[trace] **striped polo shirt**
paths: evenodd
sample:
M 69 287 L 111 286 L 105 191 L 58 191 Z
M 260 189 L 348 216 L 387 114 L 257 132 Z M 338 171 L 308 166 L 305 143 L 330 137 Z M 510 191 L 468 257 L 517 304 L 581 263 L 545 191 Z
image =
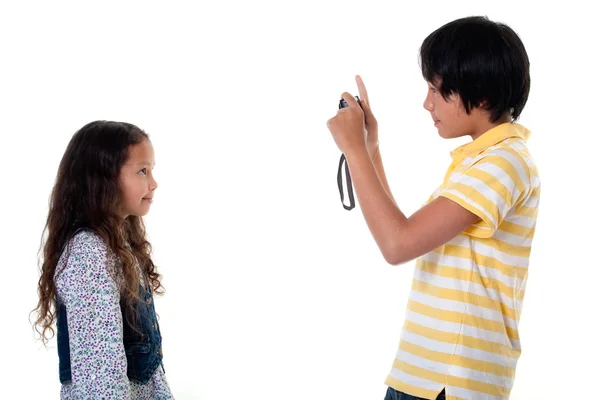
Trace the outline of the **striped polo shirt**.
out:
M 530 131 L 518 123 L 505 123 L 491 129 L 473 141 L 452 151 L 452 162 L 442 184 L 427 201 L 440 196 L 448 198 L 480 217 L 479 221 L 444 245 L 421 257 L 417 261 L 399 347 L 390 373 L 385 382 L 396 390 L 433 400 L 444 387 L 447 399 L 508 399 L 513 383 L 516 365 L 521 351 L 518 324 L 525 290 L 532 239 L 534 235 L 540 192 L 540 183 L 536 166 L 526 147 Z

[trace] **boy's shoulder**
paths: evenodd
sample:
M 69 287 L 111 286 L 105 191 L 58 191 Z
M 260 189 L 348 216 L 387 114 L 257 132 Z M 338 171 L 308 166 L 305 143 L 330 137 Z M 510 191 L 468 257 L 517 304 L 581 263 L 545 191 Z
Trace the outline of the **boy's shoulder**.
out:
M 509 137 L 485 149 L 479 154 L 468 161 L 465 166 L 464 171 L 472 167 L 482 168 L 482 165 L 488 166 L 485 170 L 493 175 L 508 174 L 515 178 L 518 176 L 522 183 L 526 184 L 530 182 L 534 176 L 537 176 L 537 166 L 535 161 L 528 148 L 525 140 L 518 137 Z

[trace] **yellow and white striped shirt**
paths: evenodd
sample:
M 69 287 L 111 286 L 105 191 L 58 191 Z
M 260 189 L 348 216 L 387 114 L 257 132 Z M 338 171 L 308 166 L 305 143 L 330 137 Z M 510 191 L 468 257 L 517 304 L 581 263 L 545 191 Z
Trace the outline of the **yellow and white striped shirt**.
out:
M 540 182 L 536 166 L 524 143 L 531 132 L 517 123 L 505 123 L 490 130 L 471 142 L 458 148 L 451 153 L 453 161 L 442 184 L 428 201 L 440 196 L 448 198 L 480 217 L 480 221 L 441 247 L 419 258 L 417 263 L 400 343 L 392 369 L 385 382 L 396 390 L 433 400 L 444 387 L 447 399 L 508 399 L 513 383 L 517 361 L 521 351 L 518 324 L 525 290 L 532 239 L 534 235 L 540 192 Z

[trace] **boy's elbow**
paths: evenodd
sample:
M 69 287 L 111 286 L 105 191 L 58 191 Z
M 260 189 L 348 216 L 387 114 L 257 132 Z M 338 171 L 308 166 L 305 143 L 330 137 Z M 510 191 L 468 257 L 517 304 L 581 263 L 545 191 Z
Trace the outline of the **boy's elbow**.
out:
M 400 248 L 391 247 L 387 249 L 382 252 L 385 260 L 389 264 L 395 266 L 404 264 L 411 260 L 410 256 L 404 251 Z
M 410 261 L 409 259 L 401 258 L 390 258 L 386 257 L 386 262 L 391 265 L 394 266 L 402 265 Z
M 414 254 L 415 244 L 414 235 L 410 234 L 411 230 L 407 220 L 400 231 L 393 234 L 387 235 L 378 243 L 382 254 L 387 263 L 394 266 L 405 264 L 415 258 L 416 254 Z

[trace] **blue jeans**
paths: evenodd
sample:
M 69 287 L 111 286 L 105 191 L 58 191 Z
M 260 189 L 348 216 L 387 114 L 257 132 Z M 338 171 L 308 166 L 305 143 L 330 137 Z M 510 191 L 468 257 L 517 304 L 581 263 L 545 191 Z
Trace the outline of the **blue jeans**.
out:
M 389 386 L 384 399 L 385 400 L 427 400 L 422 398 L 417 397 L 397 391 L 394 389 L 390 387 Z M 445 400 L 445 390 L 443 390 L 438 396 L 435 400 Z

